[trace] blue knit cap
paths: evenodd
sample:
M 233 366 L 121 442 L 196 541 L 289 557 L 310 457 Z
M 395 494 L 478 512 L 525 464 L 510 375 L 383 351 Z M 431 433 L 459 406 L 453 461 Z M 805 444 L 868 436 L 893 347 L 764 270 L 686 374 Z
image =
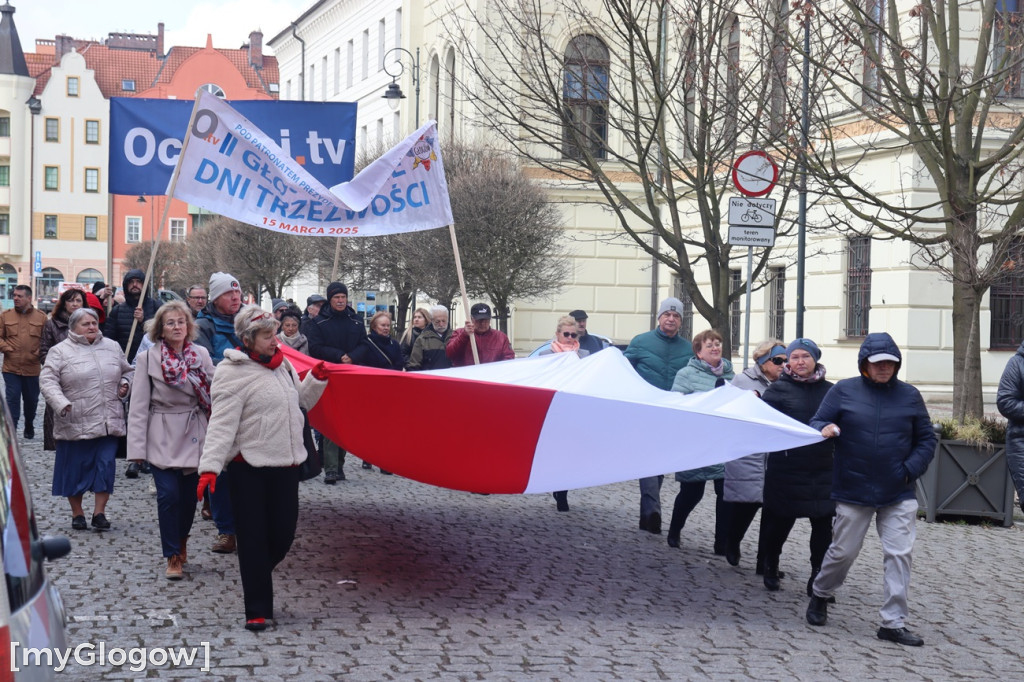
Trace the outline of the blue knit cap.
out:
M 810 354 L 816 362 L 820 361 L 821 355 L 821 351 L 815 342 L 808 338 L 797 338 L 789 344 L 786 350 L 787 357 L 792 354 L 792 352 L 798 349 L 804 350 Z

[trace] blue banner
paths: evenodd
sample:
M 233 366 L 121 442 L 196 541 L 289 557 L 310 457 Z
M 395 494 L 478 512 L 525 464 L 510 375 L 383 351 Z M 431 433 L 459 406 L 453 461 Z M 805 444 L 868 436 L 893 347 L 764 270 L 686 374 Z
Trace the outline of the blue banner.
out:
M 176 164 L 193 106 L 193 101 L 134 98 L 111 98 L 110 103 L 109 185 L 110 193 L 125 195 L 164 195 Z M 231 106 L 265 132 L 307 172 L 328 188 L 353 178 L 357 104 L 268 100 L 234 101 Z

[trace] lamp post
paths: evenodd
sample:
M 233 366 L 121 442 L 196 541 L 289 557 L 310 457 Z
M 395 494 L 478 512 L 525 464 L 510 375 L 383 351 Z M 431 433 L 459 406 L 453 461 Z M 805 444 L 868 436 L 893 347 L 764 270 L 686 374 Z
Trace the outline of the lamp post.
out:
M 416 48 L 415 55 L 407 49 L 400 47 L 396 47 L 385 53 L 383 61 L 383 69 L 392 79 L 392 83 L 388 85 L 382 98 L 386 99 L 392 110 L 397 110 L 401 99 L 406 98 L 396 80 L 403 75 L 406 68 L 398 55 L 389 69 L 388 56 L 397 51 L 409 56 L 412 64 L 411 76 L 415 94 L 415 128 L 418 129 L 420 125 L 419 109 L 420 103 L 420 69 L 419 48 Z M 395 73 L 390 69 L 395 68 Z
M 796 317 L 796 336 L 800 339 L 804 334 L 806 231 L 807 197 L 807 152 L 809 133 L 809 112 L 810 64 L 809 60 L 810 42 L 810 24 L 813 11 L 813 6 L 809 0 L 805 0 L 803 7 L 803 47 L 802 80 L 801 145 L 798 161 L 799 169 L 798 222 L 797 284 Z

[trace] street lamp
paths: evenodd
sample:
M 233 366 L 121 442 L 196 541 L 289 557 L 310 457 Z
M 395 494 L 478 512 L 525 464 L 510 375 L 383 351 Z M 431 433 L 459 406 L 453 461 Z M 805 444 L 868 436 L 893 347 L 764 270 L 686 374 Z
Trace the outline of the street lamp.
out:
M 393 110 L 397 111 L 401 100 L 406 98 L 396 80 L 403 75 L 406 67 L 400 59 L 401 54 L 395 58 L 391 68 L 397 69 L 393 72 L 389 69 L 388 56 L 392 53 L 397 51 L 409 56 L 412 64 L 411 76 L 415 94 L 415 126 L 418 130 L 420 123 L 419 113 L 420 95 L 420 69 L 419 48 L 416 48 L 415 55 L 407 49 L 400 47 L 396 47 L 385 53 L 382 66 L 385 72 L 393 78 L 392 83 L 387 86 L 385 93 L 382 97 L 387 100 L 388 104 Z

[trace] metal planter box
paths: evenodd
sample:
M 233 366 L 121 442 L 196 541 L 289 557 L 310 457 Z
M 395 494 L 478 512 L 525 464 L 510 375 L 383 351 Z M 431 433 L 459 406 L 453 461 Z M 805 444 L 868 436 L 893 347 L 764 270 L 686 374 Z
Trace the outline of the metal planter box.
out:
M 918 480 L 916 486 L 919 510 L 924 512 L 926 521 L 933 523 L 938 515 L 978 516 L 992 519 L 1007 527 L 1013 525 L 1014 503 L 1014 488 L 1005 459 L 1005 445 L 997 444 L 990 449 L 955 440 L 939 440 L 934 458 L 926 471 Z

